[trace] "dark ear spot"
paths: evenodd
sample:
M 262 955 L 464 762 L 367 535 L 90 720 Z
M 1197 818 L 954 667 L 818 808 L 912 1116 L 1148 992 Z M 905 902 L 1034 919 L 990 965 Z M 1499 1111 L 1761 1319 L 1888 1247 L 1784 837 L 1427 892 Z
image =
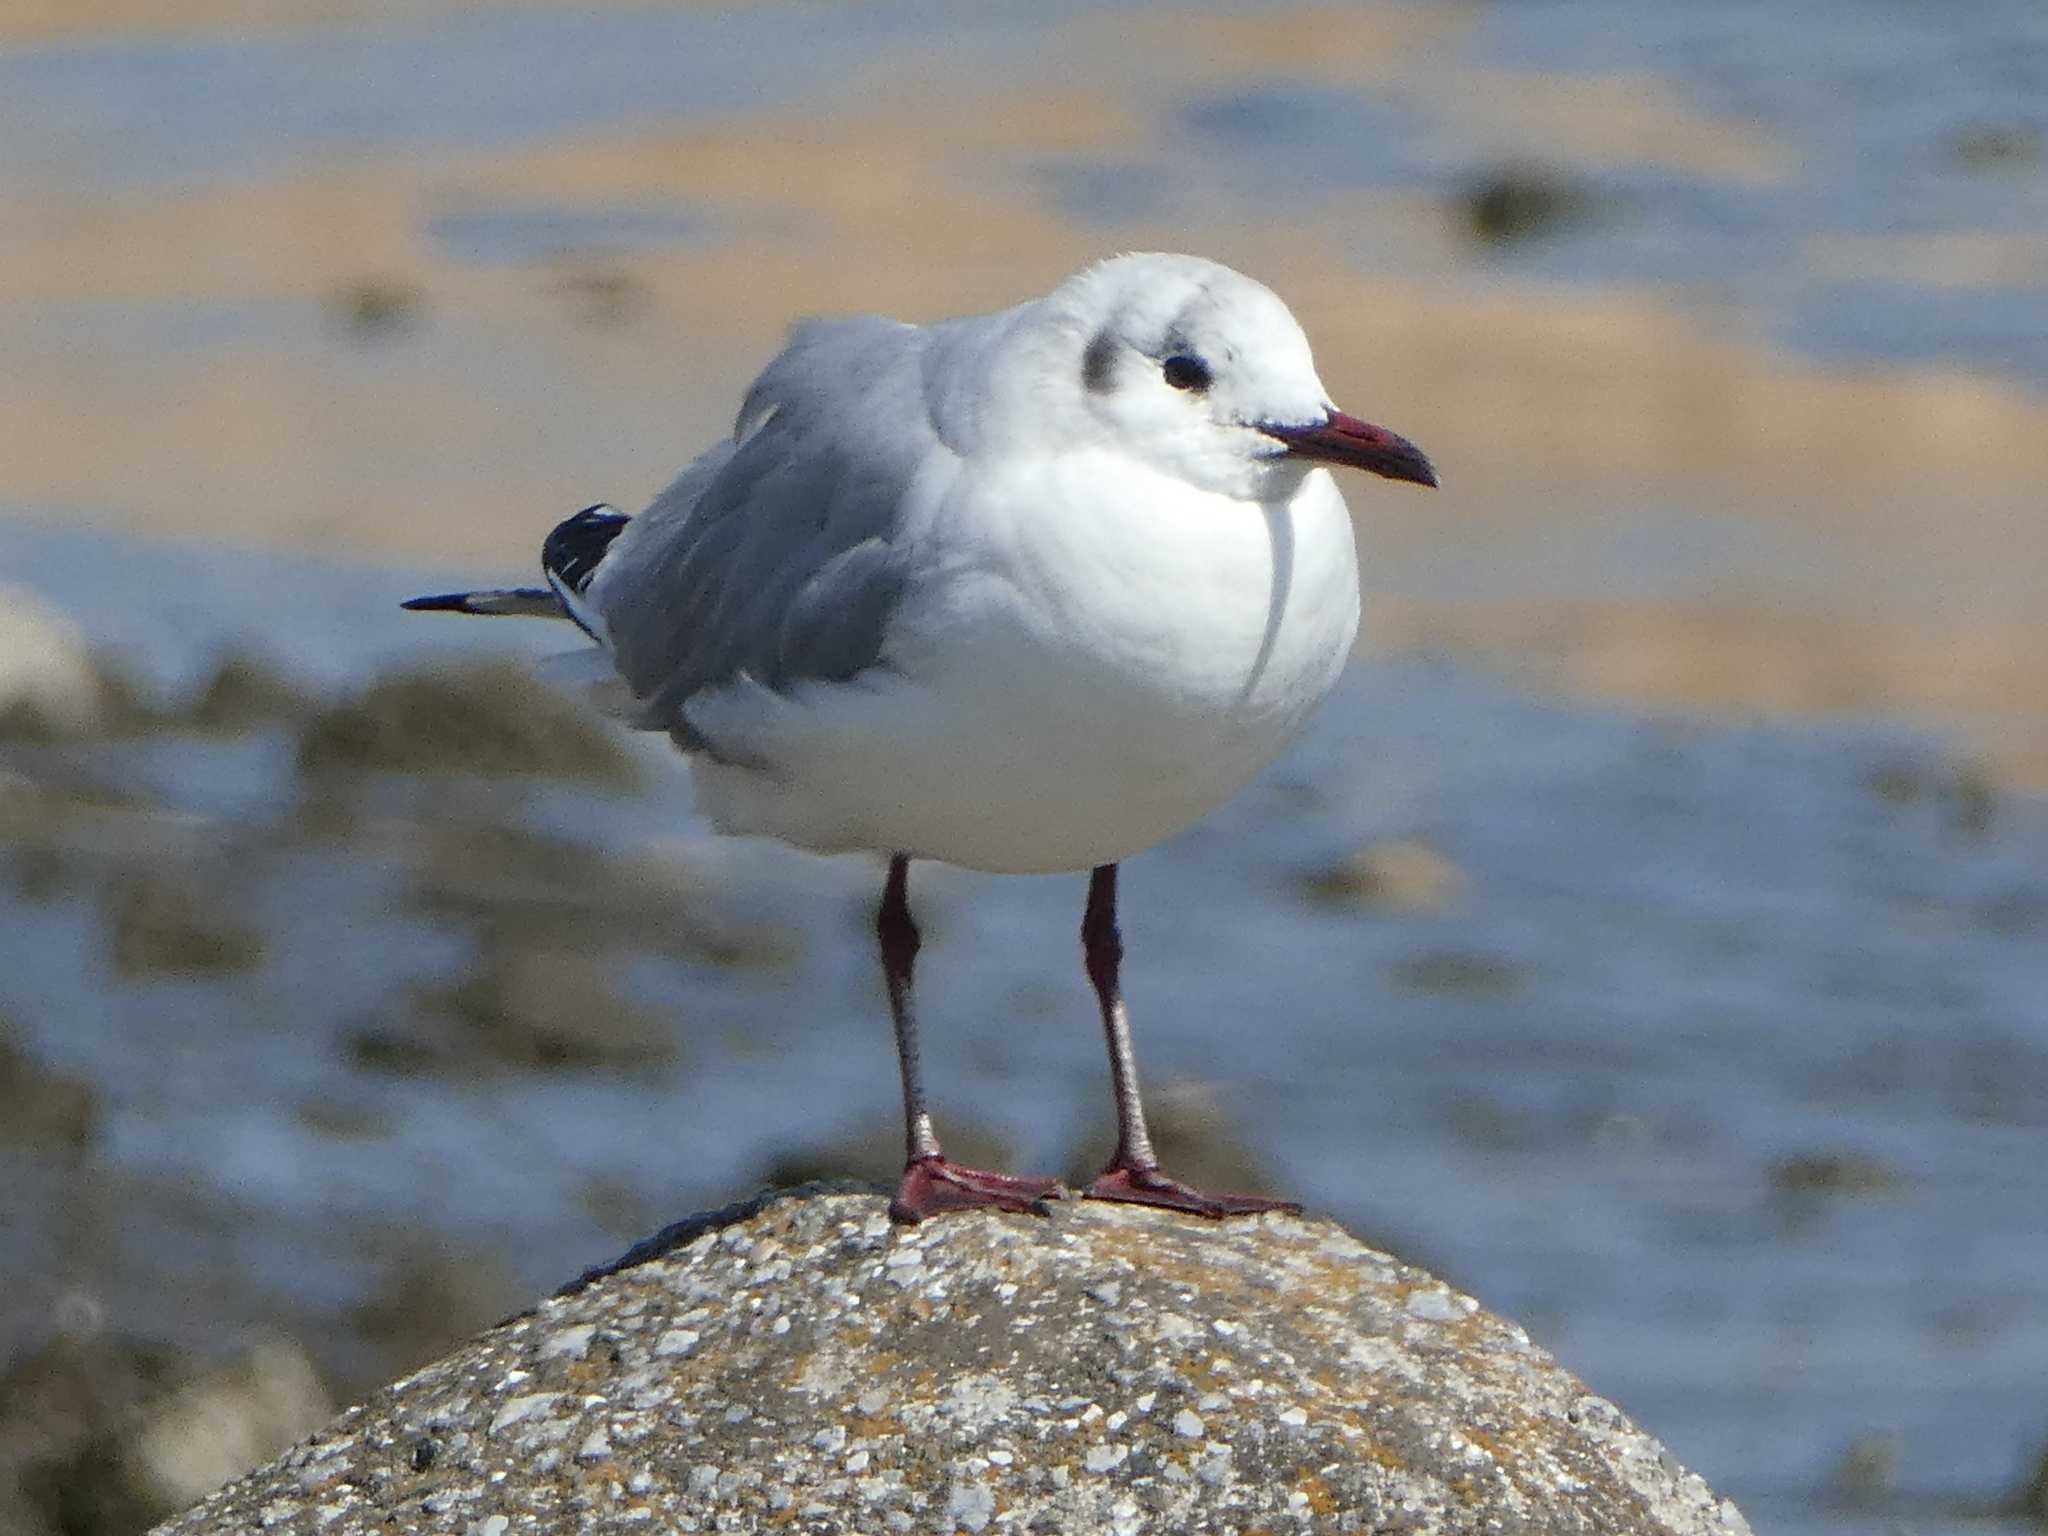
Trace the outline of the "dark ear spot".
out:
M 1090 392 L 1104 393 L 1112 387 L 1117 345 L 1116 338 L 1106 329 L 1093 336 L 1085 351 L 1082 362 L 1082 374 L 1084 385 Z

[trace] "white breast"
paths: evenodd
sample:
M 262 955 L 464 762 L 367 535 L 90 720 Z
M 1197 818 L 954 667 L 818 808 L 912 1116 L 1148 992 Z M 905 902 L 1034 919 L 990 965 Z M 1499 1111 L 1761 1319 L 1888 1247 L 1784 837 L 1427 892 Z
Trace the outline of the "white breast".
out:
M 767 771 L 700 763 L 699 789 L 708 811 L 729 830 L 767 832 L 822 851 L 867 847 L 1004 872 L 1071 870 L 1120 860 L 1182 830 L 1243 787 L 1283 750 L 1339 675 L 1357 630 L 1359 591 L 1350 523 L 1334 484 L 1319 470 L 1284 504 L 1258 505 L 1197 492 L 1109 456 L 1069 455 L 934 501 L 919 537 L 932 559 L 891 626 L 885 669 L 846 684 L 802 685 L 786 697 L 745 686 L 692 702 L 689 715 L 709 736 L 742 742 Z

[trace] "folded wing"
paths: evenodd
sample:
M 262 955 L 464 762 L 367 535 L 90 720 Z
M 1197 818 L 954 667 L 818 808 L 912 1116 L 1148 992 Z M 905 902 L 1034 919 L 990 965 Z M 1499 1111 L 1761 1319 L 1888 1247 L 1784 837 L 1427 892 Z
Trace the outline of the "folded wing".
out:
M 748 393 L 731 439 L 702 456 L 611 542 L 583 594 L 647 727 L 671 730 L 685 747 L 702 747 L 683 710 L 691 696 L 745 676 L 778 692 L 812 681 L 843 682 L 884 663 L 885 631 L 910 574 L 898 541 L 905 493 L 940 446 L 931 426 L 921 378 L 925 331 L 888 320 L 805 322 Z

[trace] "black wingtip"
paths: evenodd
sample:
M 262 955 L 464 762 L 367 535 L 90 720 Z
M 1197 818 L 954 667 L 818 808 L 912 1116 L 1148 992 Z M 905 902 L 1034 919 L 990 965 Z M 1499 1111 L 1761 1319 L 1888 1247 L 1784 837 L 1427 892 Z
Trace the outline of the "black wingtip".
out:
M 399 606 L 403 609 L 411 611 L 442 611 L 469 612 L 470 593 L 447 593 L 417 597 L 403 601 Z
M 585 591 L 613 541 L 632 519 L 608 504 L 601 503 L 588 507 L 557 525 L 544 541 L 541 565 L 553 581 L 577 594 Z

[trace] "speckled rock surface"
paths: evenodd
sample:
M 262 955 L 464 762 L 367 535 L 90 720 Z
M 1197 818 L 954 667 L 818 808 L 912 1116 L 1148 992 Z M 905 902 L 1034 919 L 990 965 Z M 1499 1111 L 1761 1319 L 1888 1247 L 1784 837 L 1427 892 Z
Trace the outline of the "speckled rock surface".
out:
M 542 1531 L 1094 1532 L 1748 1533 L 1741 1514 L 1509 1325 L 1427 1276 L 1368 1249 L 1328 1222 L 1273 1215 L 1220 1225 L 1148 1210 L 1064 1200 L 1050 1220 L 976 1212 L 893 1230 L 878 1195 L 814 1190 L 768 1199 L 684 1224 L 419 1372 L 160 1530 L 182 1533 L 431 1531 L 493 1536 Z

